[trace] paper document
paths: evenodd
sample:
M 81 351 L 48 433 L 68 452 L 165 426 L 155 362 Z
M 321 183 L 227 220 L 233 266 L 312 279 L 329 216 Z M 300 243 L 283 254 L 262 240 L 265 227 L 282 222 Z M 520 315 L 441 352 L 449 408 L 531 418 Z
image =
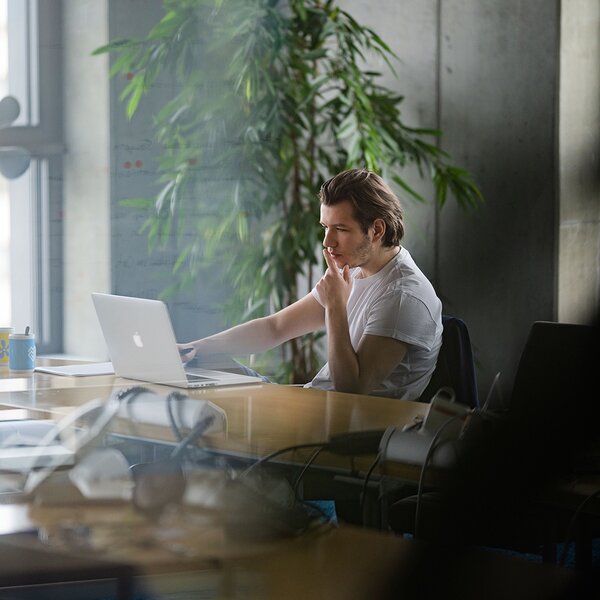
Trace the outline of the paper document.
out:
M 34 371 L 57 375 L 68 376 L 88 376 L 111 375 L 115 374 L 112 362 L 102 362 L 100 363 L 87 363 L 58 366 L 37 366 Z

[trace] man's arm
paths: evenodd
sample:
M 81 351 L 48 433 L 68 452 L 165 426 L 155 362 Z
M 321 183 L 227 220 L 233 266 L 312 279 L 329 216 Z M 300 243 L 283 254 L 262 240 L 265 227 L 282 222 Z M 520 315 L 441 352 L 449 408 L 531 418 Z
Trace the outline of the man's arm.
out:
M 326 311 L 326 317 L 328 340 L 328 357 L 330 373 L 336 391 L 364 394 L 371 392 L 386 378 L 403 359 L 407 350 L 406 344 L 393 338 L 373 335 L 363 335 L 355 353 L 350 340 L 346 311 L 342 316 L 332 311 Z
M 368 393 L 377 387 L 403 359 L 407 350 L 406 344 L 392 338 L 380 336 L 363 335 L 356 352 L 351 344 L 346 307 L 352 286 L 350 274 L 347 266 L 340 272 L 328 252 L 323 252 L 329 268 L 317 285 L 317 290 L 325 306 L 325 318 L 328 340 L 328 362 L 332 381 L 337 391 L 356 393 Z
M 325 324 L 325 312 L 323 308 L 310 293 L 306 296 L 287 307 L 269 316 L 253 320 L 226 330 L 217 334 L 186 344 L 179 344 L 180 349 L 192 348 L 191 352 L 185 355 L 184 360 L 188 361 L 198 354 L 227 354 L 236 355 L 262 352 L 277 346 L 289 340 L 323 328 Z

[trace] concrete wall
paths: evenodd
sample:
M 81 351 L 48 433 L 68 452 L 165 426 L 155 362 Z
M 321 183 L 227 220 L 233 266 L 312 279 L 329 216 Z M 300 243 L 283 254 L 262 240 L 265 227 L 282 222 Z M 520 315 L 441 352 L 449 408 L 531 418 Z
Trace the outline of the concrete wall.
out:
M 415 125 L 440 128 L 444 134 L 440 146 L 450 153 L 454 162 L 472 173 L 487 200 L 477 213 L 467 213 L 451 201 L 440 211 L 407 203 L 407 213 L 413 222 L 424 224 L 425 237 L 419 239 L 410 228 L 405 242 L 434 283 L 448 313 L 463 317 L 470 330 L 476 356 L 480 393 L 485 394 L 495 373 L 500 370 L 505 394 L 512 385 L 516 363 L 529 328 L 534 319 L 555 319 L 557 178 L 556 173 L 556 137 L 559 52 L 559 2 L 544 0 L 432 0 L 424 2 L 383 2 L 367 6 L 364 2 L 345 0 L 349 11 L 370 23 L 402 58 L 398 81 L 389 80 L 406 98 L 406 115 Z
M 563 2 L 561 24 L 560 95 L 559 115 L 560 209 L 558 289 L 558 317 L 560 321 L 585 323 L 597 318 L 600 298 L 600 70 L 597 65 L 600 54 L 600 3 L 596 0 L 577 0 L 572 2 Z
M 340 4 L 356 19 L 376 31 L 400 59 L 392 62 L 397 75 L 393 74 L 382 59 L 370 58 L 370 66 L 382 73 L 381 83 L 403 95 L 404 99 L 401 105 L 401 118 L 407 126 L 439 128 L 438 81 L 438 0 L 380 0 L 375 5 L 361 0 L 343 0 Z M 396 188 L 405 210 L 405 237 L 403 242 L 424 272 L 433 280 L 436 275 L 436 211 L 433 201 L 425 206 L 413 200 L 406 194 Z M 416 170 L 410 167 L 402 174 L 424 198 L 433 198 L 433 186 L 428 180 L 421 178 Z
M 518 359 L 531 324 L 536 320 L 554 320 L 556 316 L 555 296 L 557 187 L 555 151 L 558 93 L 559 23 L 559 2 L 545 0 L 444 0 L 440 10 L 441 44 L 440 86 L 441 128 L 445 132 L 444 147 L 458 163 L 473 173 L 485 196 L 485 204 L 476 215 L 466 215 L 452 204 L 441 212 L 437 282 L 448 312 L 462 316 L 469 326 L 476 355 L 480 393 L 486 394 L 495 372 L 501 371 L 501 387 L 505 395 L 510 392 Z

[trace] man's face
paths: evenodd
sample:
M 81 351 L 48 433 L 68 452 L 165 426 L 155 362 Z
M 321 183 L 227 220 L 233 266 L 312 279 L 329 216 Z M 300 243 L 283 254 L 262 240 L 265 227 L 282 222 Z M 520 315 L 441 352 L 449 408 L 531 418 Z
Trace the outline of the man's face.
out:
M 354 209 L 350 201 L 343 201 L 331 206 L 321 205 L 320 212 L 320 222 L 324 230 L 324 236 L 323 245 L 338 267 L 341 268 L 347 265 L 351 268 L 366 265 L 372 256 L 373 250 L 372 232 L 370 230 L 365 234 L 359 223 L 354 216 Z

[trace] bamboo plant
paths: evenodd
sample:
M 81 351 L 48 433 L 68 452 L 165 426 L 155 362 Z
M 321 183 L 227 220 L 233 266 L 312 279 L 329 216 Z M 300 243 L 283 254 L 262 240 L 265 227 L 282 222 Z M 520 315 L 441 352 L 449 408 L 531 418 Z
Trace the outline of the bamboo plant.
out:
M 266 314 L 294 302 L 302 291 L 313 286 L 313 268 L 321 262 L 318 190 L 324 180 L 343 169 L 363 166 L 392 180 L 404 196 L 420 202 L 427 201 L 403 178 L 403 171 L 410 163 L 434 183 L 435 201 L 441 208 L 450 196 L 465 209 L 479 205 L 481 194 L 468 172 L 451 164 L 449 156 L 439 147 L 437 130 L 411 127 L 402 122 L 400 108 L 403 98 L 380 83 L 381 73 L 364 67 L 368 56 L 380 57 L 392 70 L 396 56 L 375 31 L 359 23 L 333 0 L 164 0 L 165 15 L 143 38 L 116 39 L 94 53 L 114 53 L 110 76 L 131 74 L 120 96 L 130 118 L 159 81 L 168 81 L 175 92 L 154 117 L 154 134 L 161 147 L 156 197 L 126 199 L 124 203 L 147 212 L 144 228 L 151 253 L 175 237 L 179 254 L 172 270 L 172 285 L 164 291 L 165 297 L 197 280 L 206 269 L 219 270 L 234 291 L 225 313 L 231 323 Z M 320 360 L 315 336 L 290 342 L 283 350 L 281 381 L 304 382 L 312 377 Z

